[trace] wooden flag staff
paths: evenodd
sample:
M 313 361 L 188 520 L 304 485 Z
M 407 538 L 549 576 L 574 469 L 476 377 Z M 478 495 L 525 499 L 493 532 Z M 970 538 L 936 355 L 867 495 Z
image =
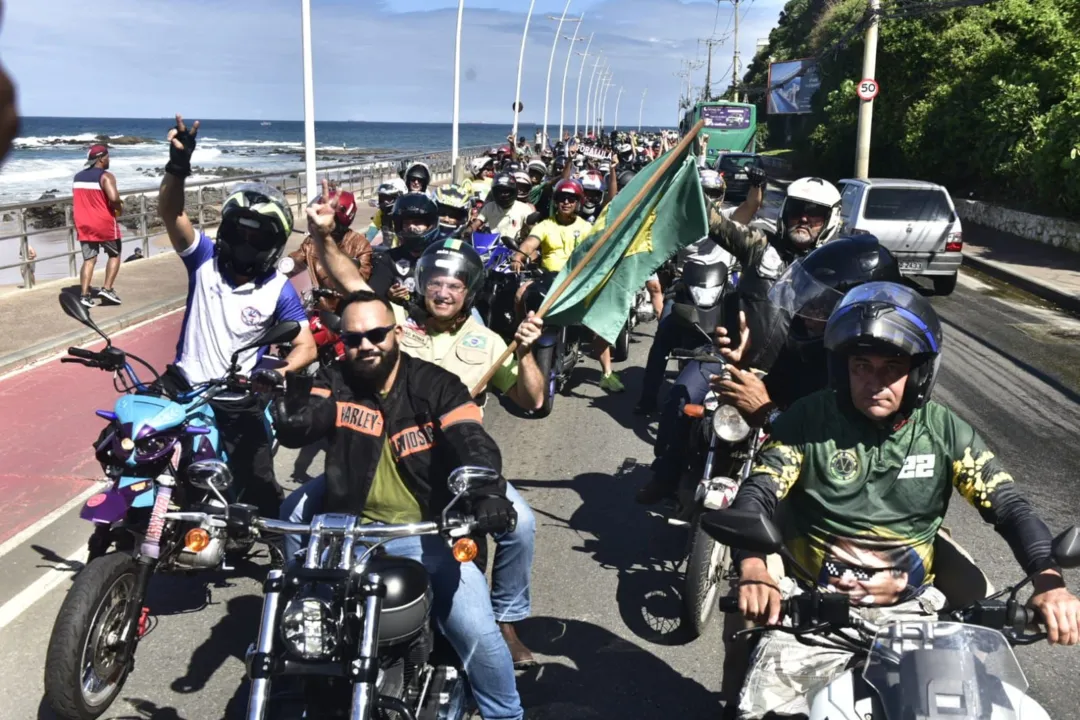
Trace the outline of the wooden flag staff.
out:
M 704 125 L 704 120 L 699 120 L 681 140 L 653 174 L 622 211 L 605 229 L 602 235 L 577 265 L 566 277 L 561 284 L 547 295 L 545 301 L 537 312 L 536 317 L 543 318 L 551 307 L 580 273 L 591 261 L 619 227 L 652 189 L 659 179 L 665 175 L 675 160 L 681 156 L 696 138 L 698 133 Z M 487 386 L 497 371 L 516 349 L 517 343 L 515 339 L 471 390 L 472 397 L 478 396 Z

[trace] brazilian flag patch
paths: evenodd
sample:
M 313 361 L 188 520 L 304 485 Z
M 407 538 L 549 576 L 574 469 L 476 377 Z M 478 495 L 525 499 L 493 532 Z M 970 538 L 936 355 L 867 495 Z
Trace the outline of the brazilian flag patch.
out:
M 456 250 L 460 250 L 463 244 L 463 241 L 459 239 L 447 239 L 444 244 L 444 249 Z
M 487 345 L 487 338 L 481 335 L 471 334 L 462 339 L 462 345 L 467 348 L 481 350 L 486 349 Z

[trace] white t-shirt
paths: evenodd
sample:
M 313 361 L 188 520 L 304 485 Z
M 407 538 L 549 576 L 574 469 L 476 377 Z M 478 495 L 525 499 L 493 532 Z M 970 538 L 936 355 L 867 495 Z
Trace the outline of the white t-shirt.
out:
M 516 200 L 510 208 L 505 210 L 493 200 L 485 204 L 479 216 L 493 231 L 516 239 L 520 234 L 526 220 L 535 210 L 527 203 Z
M 292 320 L 305 324 L 307 320 L 300 298 L 286 276 L 274 270 L 258 280 L 234 288 L 220 273 L 214 251 L 214 242 L 206 235 L 201 233 L 197 241 L 180 254 L 190 277 L 186 307 L 177 348 L 176 364 L 184 371 L 190 383 L 195 384 L 221 378 L 228 371 L 232 354 L 239 348 L 255 340 L 276 323 Z M 266 348 L 255 348 L 242 353 L 239 358 L 241 373 L 249 374 Z

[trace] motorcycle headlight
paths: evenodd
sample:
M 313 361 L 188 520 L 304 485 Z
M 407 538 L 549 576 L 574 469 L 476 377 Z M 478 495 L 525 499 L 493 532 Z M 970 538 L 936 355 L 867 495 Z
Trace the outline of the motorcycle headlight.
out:
M 751 434 L 751 429 L 737 409 L 730 405 L 721 405 L 713 414 L 712 422 L 713 430 L 718 437 L 728 443 L 737 443 L 746 439 Z
M 337 648 L 339 635 L 339 624 L 338 615 L 327 601 L 313 597 L 307 596 L 293 599 L 286 607 L 280 620 L 280 633 L 285 644 L 290 653 L 304 660 L 319 660 L 329 658 Z
M 135 460 L 138 462 L 146 462 L 158 459 L 169 453 L 176 441 L 175 437 L 163 436 L 152 436 L 135 442 Z
M 712 287 L 706 288 L 695 286 L 688 287 L 694 303 L 697 307 L 710 308 L 715 305 L 724 287 L 722 284 Z

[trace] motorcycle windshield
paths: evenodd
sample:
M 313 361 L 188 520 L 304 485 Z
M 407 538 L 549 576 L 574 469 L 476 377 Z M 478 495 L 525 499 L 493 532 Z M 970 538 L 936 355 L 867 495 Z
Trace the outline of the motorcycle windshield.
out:
M 993 717 L 1008 717 L 1005 710 L 1016 710 L 1005 687 L 1014 688 L 1012 697 L 1026 693 L 1028 684 L 1010 645 L 1000 631 L 964 624 L 929 620 L 894 623 L 881 629 L 875 638 L 863 672 L 863 678 L 878 694 L 888 720 L 915 720 L 944 717 L 954 720 L 989 720 Z

